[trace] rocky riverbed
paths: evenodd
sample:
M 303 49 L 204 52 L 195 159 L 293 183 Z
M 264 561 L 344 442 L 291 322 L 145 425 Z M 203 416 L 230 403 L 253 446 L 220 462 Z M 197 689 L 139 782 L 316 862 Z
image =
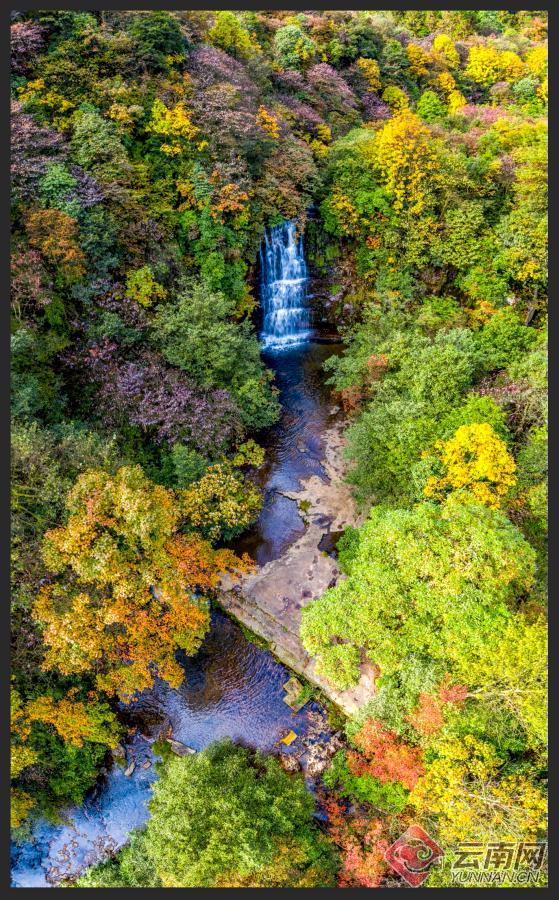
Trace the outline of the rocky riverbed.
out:
M 305 650 L 299 638 L 301 610 L 342 577 L 336 559 L 319 546 L 328 535 L 340 532 L 347 526 L 360 524 L 361 518 L 356 511 L 348 485 L 343 478 L 345 467 L 343 455 L 344 439 L 342 435 L 343 424 L 336 406 L 329 408 L 330 423 L 322 435 L 322 472 L 302 479 L 298 488 L 282 491 L 282 495 L 297 505 L 303 531 L 278 557 L 258 567 L 256 571 L 237 578 L 230 576 L 222 579 L 220 601 L 223 608 L 267 641 L 279 659 L 320 687 L 346 714 L 352 714 L 370 698 L 374 691 L 374 667 L 369 664 L 363 665 L 360 681 L 354 688 L 341 691 L 316 671 L 316 662 Z

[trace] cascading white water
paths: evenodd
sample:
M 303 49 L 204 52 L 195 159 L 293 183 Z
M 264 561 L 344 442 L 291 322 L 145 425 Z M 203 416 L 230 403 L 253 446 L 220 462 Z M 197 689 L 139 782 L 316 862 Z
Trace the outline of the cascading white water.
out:
M 261 296 L 263 311 L 263 324 L 261 339 L 264 348 L 279 348 L 296 345 L 308 339 L 311 334 L 310 323 L 310 311 L 307 304 L 307 269 L 304 255 L 302 234 L 297 238 L 295 221 L 287 221 L 267 231 L 260 249 L 261 279 Z

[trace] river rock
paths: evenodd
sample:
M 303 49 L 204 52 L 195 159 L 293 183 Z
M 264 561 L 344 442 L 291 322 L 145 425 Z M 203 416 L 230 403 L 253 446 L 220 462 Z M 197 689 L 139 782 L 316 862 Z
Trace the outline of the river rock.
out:
M 315 745 L 309 749 L 305 768 L 308 775 L 312 777 L 315 777 L 322 774 L 329 765 L 329 756 L 325 747 L 320 745 Z
M 183 743 L 178 741 L 171 738 L 167 738 L 167 742 L 169 745 L 172 752 L 181 757 L 193 754 L 197 752 Z
M 111 749 L 111 754 L 114 759 L 121 759 L 125 758 L 125 748 L 121 744 L 117 744 L 117 746 Z
M 297 757 L 291 754 L 281 754 L 280 759 L 280 763 L 284 771 L 291 773 L 300 771 L 301 765 Z
M 316 473 L 302 480 L 297 491 L 281 491 L 284 495 L 303 503 L 312 511 L 304 533 L 288 546 L 280 556 L 233 580 L 229 575 L 222 576 L 220 602 L 222 607 L 274 646 L 274 653 L 295 672 L 316 685 L 347 715 L 353 715 L 374 696 L 374 685 L 369 678 L 360 678 L 356 687 L 340 690 L 316 670 L 317 661 L 307 652 L 300 639 L 300 628 L 303 608 L 324 592 L 340 574 L 339 566 L 331 556 L 317 552 L 325 529 L 313 521 L 323 514 L 332 519 L 328 526 L 332 533 L 340 532 L 347 524 L 359 526 L 366 514 L 355 507 L 350 487 L 342 477 L 345 466 L 343 453 L 346 443 L 342 421 L 336 421 L 322 433 L 323 455 L 321 461 L 323 471 L 320 475 Z M 241 584 L 241 595 L 233 593 L 231 588 L 234 582 Z M 288 594 L 293 601 L 287 606 L 284 599 Z
M 135 769 L 136 765 L 137 764 L 133 761 L 132 761 L 125 770 L 124 774 L 128 777 L 132 775 Z

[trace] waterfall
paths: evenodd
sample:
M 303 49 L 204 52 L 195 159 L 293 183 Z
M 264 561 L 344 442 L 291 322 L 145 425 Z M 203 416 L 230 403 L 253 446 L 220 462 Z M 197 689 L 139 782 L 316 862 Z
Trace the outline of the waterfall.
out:
M 308 339 L 311 333 L 310 322 L 310 311 L 307 304 L 307 270 L 304 255 L 302 234 L 297 240 L 295 221 L 286 221 L 280 225 L 266 231 L 264 240 L 260 248 L 261 294 L 263 313 L 262 344 L 264 348 L 279 348 L 296 345 Z

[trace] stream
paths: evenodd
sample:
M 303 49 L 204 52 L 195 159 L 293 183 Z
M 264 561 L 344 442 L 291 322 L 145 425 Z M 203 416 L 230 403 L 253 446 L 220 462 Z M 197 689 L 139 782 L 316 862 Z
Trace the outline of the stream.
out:
M 201 750 L 216 739 L 226 737 L 264 751 L 299 755 L 304 765 L 303 739 L 324 739 L 330 733 L 322 708 L 312 700 L 296 714 L 284 702 L 283 685 L 292 673 L 268 652 L 247 640 L 239 625 L 214 608 L 209 632 L 195 657 L 178 656 L 184 670 L 184 683 L 176 690 L 160 680 L 125 711 L 131 729 L 125 744 L 126 758 L 112 765 L 80 807 L 64 811 L 58 824 L 42 820 L 33 824 L 29 839 L 12 847 L 12 885 L 16 887 L 48 887 L 76 877 L 87 868 L 108 857 L 127 842 L 130 832 L 146 822 L 152 785 L 156 777 L 153 743 L 161 729 L 194 750 Z M 279 556 L 305 531 L 296 503 L 282 493 L 298 489 L 302 479 L 314 474 L 324 477 L 321 435 L 333 406 L 322 369 L 323 361 L 341 348 L 314 340 L 307 301 L 307 277 L 302 238 L 296 236 L 294 223 L 286 223 L 268 231 L 260 254 L 263 327 L 261 338 L 265 363 L 274 370 L 282 404 L 282 419 L 265 435 L 266 461 L 255 477 L 264 493 L 264 506 L 256 525 L 233 544 L 238 552 L 249 552 L 260 566 Z M 291 729 L 299 738 L 288 748 L 278 742 Z

